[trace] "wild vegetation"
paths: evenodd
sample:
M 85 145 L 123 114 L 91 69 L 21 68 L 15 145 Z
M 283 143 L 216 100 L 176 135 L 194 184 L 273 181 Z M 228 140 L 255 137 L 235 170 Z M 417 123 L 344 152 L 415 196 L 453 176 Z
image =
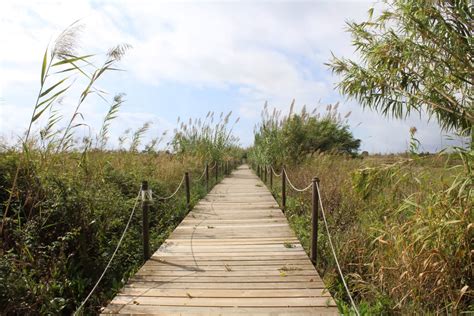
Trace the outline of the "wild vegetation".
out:
M 469 287 L 472 279 L 472 225 L 473 221 L 472 176 L 472 151 L 456 154 L 445 154 L 414 158 L 404 155 L 370 157 L 358 159 L 321 153 L 298 164 L 287 164 L 286 168 L 288 176 L 296 187 L 303 188 L 310 183 L 313 176 L 319 176 L 323 203 L 344 276 L 362 314 L 409 313 L 450 313 L 454 311 L 472 310 L 472 291 Z M 320 217 L 317 268 L 339 303 L 341 310 L 349 313 L 349 304 L 329 246 L 324 224 Z M 295 192 L 288 186 L 286 215 L 304 247 L 309 252 L 311 228 L 311 190 L 304 193 Z M 273 193 L 279 202 L 281 198 L 280 181 L 273 180 Z M 274 166 L 277 173 L 280 167 Z
M 301 113 L 294 113 L 294 100 L 287 116 L 282 116 L 282 112 L 275 109 L 270 113 L 266 103 L 261 115 L 261 123 L 255 127 L 255 136 L 254 145 L 249 154 L 250 159 L 254 162 L 264 165 L 275 164 L 281 164 L 285 161 L 289 161 L 295 163 L 303 161 L 307 155 L 313 156 L 318 151 L 331 152 L 337 154 L 355 155 L 360 145 L 360 140 L 354 138 L 348 127 L 346 119 L 351 113 L 347 113 L 343 118 L 338 112 L 338 104 L 334 105 L 328 105 L 324 114 L 318 113 L 315 109 L 309 114 L 304 106 Z
M 230 114 L 218 122 L 207 122 L 203 132 L 194 125 L 181 124 L 180 130 L 171 135 L 174 151 L 158 150 L 158 144 L 163 141 L 163 135 L 152 139 L 148 144 L 142 144 L 151 122 L 147 122 L 135 131 L 126 131 L 119 139 L 119 147 L 115 151 L 110 142 L 110 128 L 125 100 L 125 95 L 119 93 L 108 102 L 108 95 L 98 88 L 98 81 L 107 73 L 117 71 L 116 64 L 130 46 L 120 45 L 107 52 L 103 65 L 95 69 L 97 56 L 76 54 L 74 45 L 79 26 L 74 24 L 60 35 L 45 53 L 41 69 L 40 89 L 28 129 L 18 146 L 4 146 L 0 156 L 0 215 L 2 219 L 0 236 L 0 315 L 70 314 L 75 313 L 95 314 L 142 264 L 141 215 L 138 196 L 142 180 L 147 180 L 154 195 L 150 212 L 150 235 L 151 249 L 155 250 L 187 213 L 183 189 L 173 199 L 164 201 L 159 198 L 171 194 L 179 184 L 186 170 L 191 174 L 191 205 L 206 194 L 206 188 L 202 176 L 205 163 L 219 163 L 237 158 L 236 139 L 228 133 Z M 92 135 L 80 111 L 82 106 L 93 95 L 97 95 L 107 103 L 109 108 L 97 135 Z M 129 220 L 130 226 L 112 263 L 95 291 L 82 309 L 77 310 L 101 275 L 116 247 Z M 71 95 L 78 91 L 79 96 L 70 117 L 65 119 L 59 107 L 67 106 L 60 101 L 66 94 Z M 90 132 L 80 138 L 83 130 Z
M 188 123 L 182 122 L 178 118 L 179 127 L 173 131 L 175 135 L 172 142 L 174 152 L 180 155 L 192 154 L 204 161 L 212 162 L 225 161 L 230 161 L 235 157 L 241 155 L 242 151 L 238 145 L 238 138 L 232 134 L 233 128 L 238 122 L 239 118 L 236 119 L 233 124 L 229 127 L 232 111 L 227 114 L 220 113 L 218 121 L 214 124 L 215 116 L 214 112 L 209 112 L 204 119 L 189 119 Z
M 119 70 L 117 65 L 130 47 L 127 43 L 116 46 L 103 56 L 77 53 L 75 42 L 80 26 L 74 23 L 45 51 L 40 73 L 40 86 L 27 131 L 16 147 L 1 144 L 0 161 L 0 314 L 70 314 L 75 312 L 99 279 L 116 247 L 129 220 L 130 226 L 108 271 L 80 313 L 94 314 L 142 264 L 141 225 L 138 198 L 141 180 L 148 180 L 154 194 L 150 213 L 151 248 L 155 250 L 186 214 L 185 200 L 180 191 L 174 200 L 158 199 L 172 193 L 181 181 L 184 170 L 191 173 L 192 205 L 207 192 L 201 178 L 204 165 L 230 161 L 244 154 L 232 132 L 235 123 L 230 114 L 210 114 L 205 117 L 179 123 L 172 135 L 162 134 L 144 143 L 152 122 L 146 122 L 135 130 L 124 130 L 115 149 L 110 140 L 110 128 L 127 98 L 122 92 L 110 97 L 97 86 L 105 76 Z M 293 185 L 305 188 L 314 175 L 321 179 L 321 197 L 344 276 L 361 314 L 453 314 L 474 311 L 472 281 L 474 277 L 473 148 L 452 148 L 433 155 L 421 155 L 415 127 L 410 130 L 410 143 L 405 154 L 364 157 L 358 154 L 361 142 L 352 135 L 345 115 L 339 115 L 338 105 L 329 105 L 323 113 L 305 109 L 297 113 L 292 105 L 287 116 L 265 105 L 260 123 L 256 126 L 254 146 L 247 152 L 249 160 L 256 165 L 271 166 L 278 172 L 284 164 Z M 343 94 L 384 115 L 402 118 L 413 112 L 423 112 L 436 119 L 445 129 L 460 135 L 473 135 L 472 78 L 472 24 L 473 6 L 470 1 L 419 1 L 389 0 L 379 16 L 370 10 L 367 22 L 347 24 L 360 58 L 355 61 L 334 56 L 327 66 L 340 77 L 339 88 Z M 317 268 L 329 286 L 343 313 L 352 314 L 320 217 Z M 288 187 L 287 217 L 305 248 L 309 250 L 310 222 L 310 194 L 294 192 Z M 97 134 L 84 120 L 81 109 L 93 97 L 102 99 L 109 107 Z M 64 118 L 65 96 L 78 95 L 70 116 Z M 273 194 L 280 200 L 279 181 L 274 181 Z M 162 143 L 169 137 L 169 147 Z

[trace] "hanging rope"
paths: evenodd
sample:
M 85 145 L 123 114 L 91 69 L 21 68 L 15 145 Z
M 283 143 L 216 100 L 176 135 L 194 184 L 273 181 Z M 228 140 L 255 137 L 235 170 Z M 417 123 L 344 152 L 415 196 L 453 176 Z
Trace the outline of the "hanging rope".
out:
M 154 194 L 152 194 L 156 196 L 155 197 L 159 200 L 167 200 L 173 198 L 177 193 L 183 184 L 184 182 L 185 177 L 183 174 L 183 176 L 180 183 L 174 192 L 170 195 L 166 197 L 161 197 L 157 196 Z
M 360 316 L 359 312 L 352 297 L 342 272 L 335 250 L 330 233 L 328 226 L 327 220 L 325 214 L 324 208 L 322 203 L 321 194 L 319 186 L 319 183 L 316 182 L 316 188 L 318 192 L 319 200 L 318 198 L 319 202 L 320 205 L 323 218 L 330 246 L 341 278 L 346 291 L 350 299 L 351 304 L 357 316 Z
M 203 173 L 201 175 L 198 179 L 195 180 L 198 182 L 203 179 L 203 178 L 206 173 L 206 167 L 204 167 Z
M 92 295 L 93 293 L 96 289 L 106 273 L 110 266 L 120 246 L 129 227 L 137 206 L 140 198 L 142 194 L 142 190 L 140 187 L 140 190 L 135 200 L 135 202 L 131 212 L 127 223 L 121 236 L 117 245 L 104 270 L 94 286 L 87 296 L 76 310 L 73 315 L 77 315 L 79 311 L 83 308 L 85 304 Z
M 272 166 L 271 167 L 270 166 L 271 170 L 276 177 L 281 177 L 282 173 L 282 172 L 279 174 L 276 173 Z
M 211 168 L 210 166 L 209 169 L 214 169 L 217 164 L 216 160 Z
M 294 186 L 291 181 L 289 177 L 287 176 L 286 175 L 286 178 L 288 182 L 293 189 L 294 190 L 298 192 L 304 192 L 311 188 L 312 187 L 312 183 L 310 183 L 307 187 L 303 189 L 299 189 Z M 285 168 L 285 174 L 287 175 L 287 173 Z

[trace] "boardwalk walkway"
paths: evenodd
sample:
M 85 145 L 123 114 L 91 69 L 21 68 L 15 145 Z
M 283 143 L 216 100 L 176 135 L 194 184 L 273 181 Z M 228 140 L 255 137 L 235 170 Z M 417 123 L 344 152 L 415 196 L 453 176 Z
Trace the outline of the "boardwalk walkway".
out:
M 249 170 L 248 166 L 243 165 L 217 185 L 204 199 L 199 202 L 170 236 L 104 310 L 104 314 L 192 315 L 337 315 L 338 311 L 333 299 L 326 290 L 322 281 L 271 194 L 261 181 Z

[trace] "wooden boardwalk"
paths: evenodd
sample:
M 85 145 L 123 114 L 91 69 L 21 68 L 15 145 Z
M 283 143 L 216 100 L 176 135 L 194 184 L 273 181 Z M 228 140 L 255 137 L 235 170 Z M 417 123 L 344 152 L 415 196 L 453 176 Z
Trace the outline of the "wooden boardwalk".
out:
M 226 178 L 199 202 L 170 236 L 104 310 L 103 314 L 195 315 L 338 315 L 336 305 L 292 230 L 277 203 L 266 187 L 247 166 L 243 165 Z

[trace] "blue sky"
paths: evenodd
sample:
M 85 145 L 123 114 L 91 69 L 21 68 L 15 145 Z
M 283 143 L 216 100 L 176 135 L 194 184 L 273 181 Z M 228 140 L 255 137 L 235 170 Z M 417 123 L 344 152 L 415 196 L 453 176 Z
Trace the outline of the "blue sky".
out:
M 329 103 L 340 102 L 341 114 L 351 112 L 348 121 L 356 137 L 362 140 L 362 149 L 371 152 L 400 152 L 406 150 L 411 126 L 416 126 L 423 150 L 436 151 L 447 145 L 448 141 L 435 122 L 427 122 L 426 117 L 413 116 L 404 121 L 385 118 L 374 112 L 362 109 L 355 101 L 347 100 L 333 88 L 337 80 L 324 64 L 329 60 L 331 51 L 338 56 L 357 58 L 350 44 L 350 35 L 344 31 L 346 20 L 362 21 L 373 2 L 369 1 L 232 1 L 211 2 L 195 1 L 180 2 L 148 1 L 19 1 L 3 0 L 0 4 L 0 38 L 2 45 L 0 55 L 0 135 L 7 140 L 22 134 L 29 120 L 39 85 L 40 66 L 44 48 L 67 26 L 79 18 L 85 27 L 80 38 L 80 52 L 104 54 L 110 47 L 120 43 L 130 43 L 133 47 L 119 65 L 127 72 L 111 73 L 99 83 L 99 87 L 110 93 L 110 97 L 119 92 L 126 93 L 126 101 L 111 129 L 111 145 L 116 144 L 119 136 L 128 128 L 134 129 L 151 120 L 153 125 L 147 135 L 149 139 L 175 127 L 177 118 L 204 117 L 209 110 L 217 113 L 233 111 L 233 118 L 241 117 L 235 131 L 244 146 L 251 145 L 253 138 L 253 127 L 259 120 L 259 115 L 265 101 L 272 107 L 288 111 L 291 101 L 295 98 L 297 109 L 303 106 L 324 108 Z M 109 106 L 97 98 L 90 98 L 81 110 L 87 123 L 95 133 Z M 66 117 L 74 106 L 78 91 L 73 92 L 64 99 L 60 108 Z

